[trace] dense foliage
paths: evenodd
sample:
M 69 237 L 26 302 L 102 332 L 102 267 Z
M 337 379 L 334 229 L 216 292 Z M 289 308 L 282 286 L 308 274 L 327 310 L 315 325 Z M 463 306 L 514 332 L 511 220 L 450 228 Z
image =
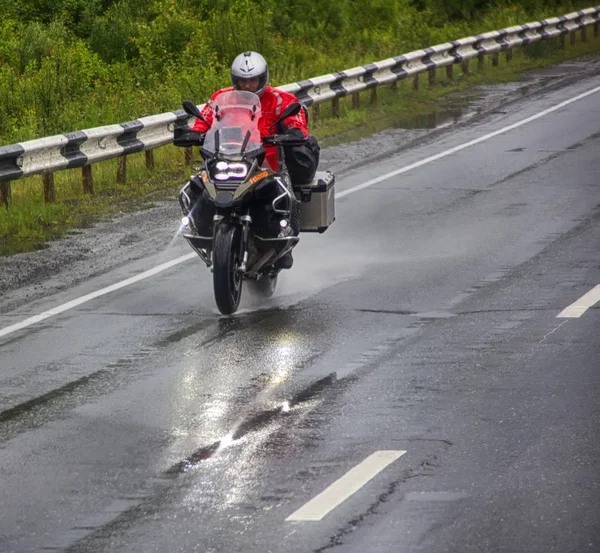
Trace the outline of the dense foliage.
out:
M 123 0 L 0 0 L 0 144 L 8 144 L 48 135 L 130 120 L 146 115 L 177 109 L 185 98 L 202 102 L 215 89 L 228 84 L 228 67 L 234 55 L 252 48 L 264 54 L 270 65 L 273 85 L 339 70 L 476 33 L 567 12 L 587 6 L 576 0 L 365 0 Z

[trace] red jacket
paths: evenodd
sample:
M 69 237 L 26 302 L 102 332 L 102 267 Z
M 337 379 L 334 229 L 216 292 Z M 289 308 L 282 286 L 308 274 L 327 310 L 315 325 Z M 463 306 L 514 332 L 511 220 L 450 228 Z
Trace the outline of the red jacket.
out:
M 293 95 L 287 92 L 269 86 L 268 85 L 260 99 L 261 107 L 261 116 L 258 122 L 258 126 L 261 136 L 269 136 L 271 127 L 287 106 L 294 102 L 298 102 L 298 99 Z M 212 95 L 210 100 L 201 111 L 202 115 L 210 125 L 205 124 L 201 119 L 197 119 L 192 128 L 192 130 L 204 133 L 209 129 L 213 121 L 213 115 L 212 102 L 215 97 L 222 92 L 233 90 L 233 86 L 219 90 Z M 308 138 L 307 122 L 304 110 L 300 110 L 298 114 L 287 118 L 282 121 L 284 129 L 291 128 L 299 128 Z M 265 146 L 266 159 L 273 170 L 277 170 L 278 166 L 277 159 L 277 149 L 273 146 Z

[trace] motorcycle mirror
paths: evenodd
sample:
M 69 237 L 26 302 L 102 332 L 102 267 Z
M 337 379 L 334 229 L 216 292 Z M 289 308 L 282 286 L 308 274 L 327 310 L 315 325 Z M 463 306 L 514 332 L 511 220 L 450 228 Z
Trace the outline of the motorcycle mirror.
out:
M 190 115 L 200 119 L 207 124 L 208 124 L 204 117 L 201 115 L 200 111 L 194 103 L 190 101 L 186 100 L 183 103 L 183 108 L 186 113 Z

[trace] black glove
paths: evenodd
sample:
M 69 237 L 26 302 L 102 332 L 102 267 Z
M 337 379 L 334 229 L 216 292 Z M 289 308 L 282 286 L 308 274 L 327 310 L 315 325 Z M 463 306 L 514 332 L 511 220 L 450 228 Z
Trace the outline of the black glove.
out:
M 205 134 L 192 130 L 188 127 L 174 128 L 174 145 L 182 147 L 202 146 L 204 142 Z

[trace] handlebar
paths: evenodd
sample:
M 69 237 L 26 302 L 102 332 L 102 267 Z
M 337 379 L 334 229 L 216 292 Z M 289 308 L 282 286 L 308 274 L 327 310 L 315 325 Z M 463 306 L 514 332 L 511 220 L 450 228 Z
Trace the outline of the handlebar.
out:
M 174 140 L 173 142 L 175 146 L 186 147 L 198 146 L 202 146 L 204 141 L 205 135 L 196 131 L 194 131 L 188 128 L 174 128 Z

